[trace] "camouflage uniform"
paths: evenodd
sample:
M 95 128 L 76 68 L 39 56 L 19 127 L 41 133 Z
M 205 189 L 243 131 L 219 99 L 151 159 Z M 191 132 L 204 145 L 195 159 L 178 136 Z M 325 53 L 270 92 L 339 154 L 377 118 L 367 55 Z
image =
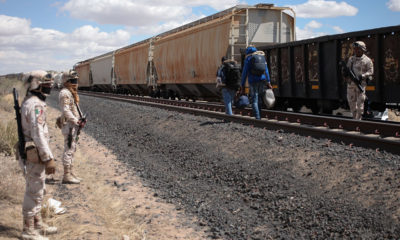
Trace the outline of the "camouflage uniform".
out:
M 352 56 L 348 59 L 347 67 L 353 70 L 356 76 L 361 76 L 363 80 L 361 81 L 362 88 L 365 92 L 361 92 L 353 81 L 348 80 L 347 89 L 347 98 L 348 102 L 353 118 L 360 121 L 364 112 L 364 102 L 366 98 L 365 90 L 367 83 L 365 79 L 368 77 L 373 75 L 373 64 L 370 58 L 364 54 L 360 57 Z
M 26 181 L 26 188 L 23 203 L 23 207 L 22 211 L 24 220 L 23 227 L 22 239 L 39 239 L 43 240 L 48 239 L 40 235 L 45 233 L 50 234 L 57 232 L 57 228 L 48 226 L 42 222 L 41 215 L 41 205 L 45 191 L 45 176 L 46 163 L 54 158 L 49 145 L 49 134 L 46 122 L 46 103 L 37 96 L 28 93 L 28 95 L 24 100 L 21 107 L 21 123 L 26 143 L 26 145 L 34 145 L 38 152 L 41 162 L 40 161 L 36 163 L 27 160 L 25 164 L 26 169 L 26 173 L 25 177 Z M 19 161 L 22 168 L 24 168 L 24 164 L 20 156 Z
M 78 123 L 79 119 L 79 113 L 72 94 L 67 88 L 63 88 L 59 94 L 59 102 L 60 108 L 62 112 L 62 133 L 64 136 L 64 151 L 62 160 L 64 167 L 64 177 L 71 178 L 71 176 L 67 174 L 73 174 L 71 180 L 75 183 L 79 183 L 80 179 L 75 176 L 72 172 L 73 158 L 76 151 L 76 144 L 77 132 L 79 127 Z M 71 141 L 70 146 L 69 146 L 68 142 Z
M 40 157 L 42 161 L 47 161 L 54 158 L 49 146 L 49 137 L 48 128 L 46 122 L 46 103 L 38 98 L 37 96 L 30 95 L 23 101 L 21 109 L 21 120 L 23 131 L 27 145 L 32 141 L 38 150 Z M 33 217 L 40 213 L 41 204 L 45 190 L 45 165 L 41 163 L 34 163 L 26 160 L 26 190 L 23 205 L 23 217 Z M 24 166 L 23 165 L 22 161 L 19 162 Z

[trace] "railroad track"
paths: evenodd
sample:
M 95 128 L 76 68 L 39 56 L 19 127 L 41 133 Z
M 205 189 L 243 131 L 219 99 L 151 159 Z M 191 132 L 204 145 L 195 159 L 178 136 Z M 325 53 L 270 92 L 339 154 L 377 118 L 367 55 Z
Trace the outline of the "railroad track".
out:
M 300 113 L 287 112 L 268 110 L 262 110 L 261 114 L 262 120 L 257 120 L 252 117 L 252 111 L 250 108 L 240 109 L 233 109 L 234 115 L 230 116 L 225 114 L 225 108 L 223 104 L 216 103 L 198 102 L 182 101 L 135 96 L 130 96 L 104 93 L 80 91 L 81 94 L 94 97 L 99 97 L 119 101 L 155 107 L 184 113 L 188 113 L 245 124 L 257 127 L 275 130 L 282 130 L 286 132 L 291 132 L 307 136 L 311 136 L 319 138 L 325 138 L 328 142 L 333 141 L 345 144 L 360 146 L 376 149 L 378 151 L 383 150 L 399 154 L 400 152 L 400 124 L 394 122 L 372 121 L 359 121 L 351 119 Z

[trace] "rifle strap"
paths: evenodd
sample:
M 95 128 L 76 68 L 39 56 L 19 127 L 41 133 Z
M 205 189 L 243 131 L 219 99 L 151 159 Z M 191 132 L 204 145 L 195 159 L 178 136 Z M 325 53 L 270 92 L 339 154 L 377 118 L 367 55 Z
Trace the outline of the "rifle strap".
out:
M 350 68 L 354 73 L 353 64 L 354 64 L 352 60 Z
M 74 101 L 75 106 L 76 106 L 81 119 L 83 118 L 82 113 L 78 104 Z

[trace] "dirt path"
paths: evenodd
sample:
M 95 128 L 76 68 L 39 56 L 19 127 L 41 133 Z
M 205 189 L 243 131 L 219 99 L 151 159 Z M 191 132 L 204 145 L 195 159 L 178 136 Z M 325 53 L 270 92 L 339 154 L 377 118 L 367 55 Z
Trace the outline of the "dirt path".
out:
M 60 183 L 62 176 L 62 164 L 61 159 L 63 148 L 63 137 L 60 130 L 55 128 L 55 119 L 59 115 L 59 111 L 53 108 L 49 108 L 48 120 L 51 136 L 51 148 L 54 154 L 58 158 L 56 175 L 47 177 L 54 180 L 48 181 L 46 199 L 51 197 L 62 202 L 62 206 L 67 209 L 66 213 L 61 215 L 49 214 L 47 222 L 59 228 L 59 233 L 49 239 L 123 239 L 124 235 L 130 239 L 206 239 L 204 228 L 194 225 L 194 219 L 189 219 L 182 210 L 178 210 L 175 206 L 160 199 L 136 177 L 121 163 L 115 157 L 108 149 L 91 137 L 82 132 L 80 139 L 74 169 L 77 174 L 84 179 L 80 185 L 65 185 Z M 22 226 L 21 205 L 24 188 L 16 190 L 16 199 L 15 203 L 4 200 L 0 201 L 0 239 L 18 239 Z M 17 170 L 17 181 L 23 184 L 22 172 Z M 14 161 L 12 157 L 0 156 L 0 162 L 7 161 Z

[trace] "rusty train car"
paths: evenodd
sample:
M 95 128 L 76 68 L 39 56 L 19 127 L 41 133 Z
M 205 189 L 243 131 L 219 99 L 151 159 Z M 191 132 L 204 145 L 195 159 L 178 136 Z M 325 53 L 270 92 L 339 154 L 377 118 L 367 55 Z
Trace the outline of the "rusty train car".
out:
M 323 112 L 327 114 L 340 107 L 346 107 L 346 84 L 343 78 L 339 61 L 343 60 L 347 62 L 348 58 L 353 54 L 351 44 L 356 41 L 360 40 L 365 42 L 367 46 L 367 55 L 374 63 L 374 73 L 373 80 L 369 82 L 366 91 L 369 103 L 372 110 L 382 111 L 387 107 L 400 108 L 400 67 L 399 63 L 400 57 L 400 26 L 387 27 L 367 30 L 327 36 L 280 44 L 263 46 L 258 48 L 266 53 L 271 79 L 277 101 L 277 108 L 284 109 L 290 107 L 297 112 L 303 105 L 309 108 L 315 113 Z
M 239 5 L 142 41 L 90 59 L 75 64 L 74 69 L 78 72 L 80 88 L 93 90 L 167 97 L 212 99 L 219 98 L 220 94 L 215 87 L 215 77 L 222 55 L 240 62 L 242 61 L 240 49 L 252 44 L 256 46 L 266 46 L 295 40 L 295 13 L 288 7 L 277 7 L 272 4 L 258 4 L 254 6 Z

